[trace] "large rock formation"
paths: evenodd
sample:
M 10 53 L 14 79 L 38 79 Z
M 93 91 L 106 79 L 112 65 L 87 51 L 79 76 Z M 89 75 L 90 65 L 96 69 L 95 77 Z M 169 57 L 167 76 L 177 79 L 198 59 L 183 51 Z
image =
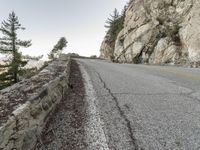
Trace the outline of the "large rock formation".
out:
M 162 64 L 166 63 L 175 64 L 191 64 L 195 66 L 200 64 L 200 18 L 199 19 L 200 11 L 200 4 L 198 0 L 132 0 L 126 12 L 126 16 L 123 30 L 119 34 L 115 44 L 115 48 L 114 52 L 115 60 L 120 62 L 141 63 Z M 101 55 L 104 56 L 104 52 L 109 51 L 108 46 L 101 47 Z M 101 45 L 105 45 L 104 43 Z
M 113 56 L 114 50 L 108 41 L 106 37 L 105 38 L 101 45 L 100 52 L 100 56 L 101 58 L 110 59 L 111 60 Z

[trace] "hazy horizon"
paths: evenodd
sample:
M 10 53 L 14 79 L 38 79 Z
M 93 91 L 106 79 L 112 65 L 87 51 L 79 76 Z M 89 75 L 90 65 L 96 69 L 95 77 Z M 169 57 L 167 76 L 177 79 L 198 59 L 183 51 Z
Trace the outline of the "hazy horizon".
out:
M 27 54 L 35 56 L 40 55 L 46 55 L 52 48 L 56 43 L 60 37 L 65 36 L 68 41 L 68 45 L 64 52 L 73 52 L 85 56 L 95 55 L 99 55 L 99 51 L 101 43 L 105 35 L 106 30 L 104 27 L 105 22 L 110 13 L 116 8 L 120 11 L 124 6 L 127 0 L 87 0 L 83 1 L 79 0 L 74 1 L 64 0 L 41 0 L 43 1 L 36 0 L 32 1 L 22 0 L 15 1 L 9 0 L 2 0 L 0 7 L 0 22 L 8 18 L 8 16 L 11 11 L 15 11 L 15 12 L 19 18 L 20 23 L 27 29 L 21 33 L 20 31 L 19 37 L 27 40 L 32 39 L 32 46 L 24 50 L 22 50 L 23 54 Z

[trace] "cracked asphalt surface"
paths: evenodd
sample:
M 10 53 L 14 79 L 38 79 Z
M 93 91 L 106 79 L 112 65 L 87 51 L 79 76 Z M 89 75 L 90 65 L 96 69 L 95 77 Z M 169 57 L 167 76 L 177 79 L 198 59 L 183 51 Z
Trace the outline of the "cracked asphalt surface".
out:
M 70 83 L 73 87 L 56 109 L 56 113 L 52 117 L 45 130 L 41 141 L 42 145 L 37 149 L 62 150 L 200 150 L 200 69 L 195 69 L 178 67 L 137 65 L 129 64 L 116 64 L 101 60 L 87 59 L 77 59 L 72 61 L 72 69 L 70 79 Z
M 76 59 L 82 69 L 86 71 L 89 77 L 95 93 L 95 103 L 101 120 L 105 138 L 110 150 L 135 150 L 139 149 L 144 150 L 200 150 L 200 69 L 184 68 L 180 67 L 164 66 L 132 65 L 134 64 L 116 64 L 107 62 L 107 61 L 87 59 Z

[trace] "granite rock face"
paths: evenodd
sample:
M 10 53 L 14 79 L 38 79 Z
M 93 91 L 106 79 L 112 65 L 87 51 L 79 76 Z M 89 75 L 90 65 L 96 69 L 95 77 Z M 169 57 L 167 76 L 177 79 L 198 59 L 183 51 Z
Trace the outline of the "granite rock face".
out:
M 24 80 L 12 86 L 0 91 L 0 150 L 22 149 L 23 150 L 34 149 L 40 137 L 41 132 L 45 125 L 50 115 L 54 110 L 56 106 L 60 101 L 62 99 L 63 95 L 67 93 L 68 89 L 68 80 L 70 72 L 70 60 L 63 55 L 62 55 L 59 60 L 54 61 L 37 75 L 27 80 Z
M 124 24 L 124 28 L 119 34 L 115 44 L 115 48 L 114 52 L 115 60 L 121 62 L 139 63 L 162 64 L 170 64 L 191 65 L 195 67 L 200 65 L 200 21 L 199 17 L 200 13 L 200 4 L 198 0 L 132 0 L 127 10 Z M 101 56 L 108 57 L 109 53 L 103 53 L 106 51 L 110 51 L 106 46 L 101 52 Z
M 110 59 L 110 61 L 113 54 L 114 51 L 112 47 L 107 40 L 106 37 L 105 38 L 101 45 L 100 52 L 100 56 L 101 58 Z

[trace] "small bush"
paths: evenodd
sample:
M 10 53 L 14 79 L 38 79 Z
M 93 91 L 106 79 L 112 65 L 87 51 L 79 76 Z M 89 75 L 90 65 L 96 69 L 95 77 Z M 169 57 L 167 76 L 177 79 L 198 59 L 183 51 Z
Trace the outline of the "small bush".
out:
M 92 55 L 91 57 L 90 55 L 90 58 L 95 59 L 98 57 L 96 55 Z

